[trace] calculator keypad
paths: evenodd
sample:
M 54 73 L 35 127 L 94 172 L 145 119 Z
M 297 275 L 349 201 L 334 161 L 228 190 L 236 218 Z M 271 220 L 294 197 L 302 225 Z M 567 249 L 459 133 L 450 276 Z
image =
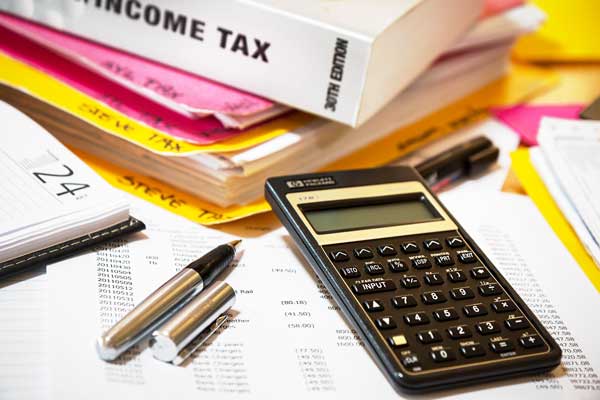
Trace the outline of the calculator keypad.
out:
M 457 231 L 431 235 L 418 235 L 328 246 L 324 247 L 339 275 L 353 293 L 358 307 L 365 313 L 405 370 L 414 373 L 491 361 L 504 362 L 516 356 L 537 354 L 548 351 L 548 345 L 478 256 Z

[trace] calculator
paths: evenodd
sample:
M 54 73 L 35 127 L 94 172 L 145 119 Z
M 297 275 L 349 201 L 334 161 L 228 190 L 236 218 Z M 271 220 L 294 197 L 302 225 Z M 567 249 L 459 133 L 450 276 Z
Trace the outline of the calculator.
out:
M 265 186 L 266 199 L 352 326 L 358 333 L 388 379 L 397 390 L 420 391 L 447 388 L 514 376 L 548 371 L 560 364 L 561 350 L 537 318 L 472 239 L 430 190 L 417 172 L 409 167 L 382 168 L 287 176 L 268 179 Z

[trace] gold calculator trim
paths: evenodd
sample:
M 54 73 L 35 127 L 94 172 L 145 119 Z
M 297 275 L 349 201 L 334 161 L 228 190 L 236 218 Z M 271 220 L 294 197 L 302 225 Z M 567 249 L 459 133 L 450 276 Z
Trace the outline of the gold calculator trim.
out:
M 457 230 L 457 227 L 442 207 L 420 182 L 416 181 L 404 182 L 320 190 L 301 192 L 288 193 L 286 197 L 298 216 L 320 245 L 326 245 L 390 237 L 410 235 L 432 232 L 439 232 L 453 230 Z M 353 199 L 363 199 L 406 194 L 419 194 L 424 196 L 443 219 L 436 221 L 410 224 L 376 228 L 372 228 L 324 234 L 317 233 L 307 219 L 300 207 L 306 204 Z

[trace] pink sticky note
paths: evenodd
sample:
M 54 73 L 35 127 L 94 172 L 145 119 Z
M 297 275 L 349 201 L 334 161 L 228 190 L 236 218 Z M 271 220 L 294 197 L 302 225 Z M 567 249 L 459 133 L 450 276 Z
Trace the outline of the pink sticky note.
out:
M 215 113 L 220 113 L 235 116 L 245 116 L 268 110 L 274 106 L 273 102 L 219 83 L 142 58 L 58 31 L 9 15 L 0 13 L 0 24 L 68 58 L 72 61 L 103 75 L 112 80 L 128 87 L 139 94 L 150 97 L 162 105 L 182 113 L 201 117 Z
M 537 134 L 541 118 L 545 116 L 576 119 L 584 106 L 582 105 L 570 104 L 572 105 L 521 105 L 509 107 L 504 107 L 492 108 L 491 113 L 498 119 L 505 123 L 520 135 L 522 143 L 529 146 L 537 145 Z
M 170 135 L 197 144 L 209 144 L 237 135 L 240 131 L 236 129 L 226 129 L 215 117 L 209 117 L 198 119 L 189 118 L 164 107 L 104 77 L 78 65 L 22 36 L 0 26 L 0 50 L 12 57 L 26 63 L 124 114 L 129 117 Z

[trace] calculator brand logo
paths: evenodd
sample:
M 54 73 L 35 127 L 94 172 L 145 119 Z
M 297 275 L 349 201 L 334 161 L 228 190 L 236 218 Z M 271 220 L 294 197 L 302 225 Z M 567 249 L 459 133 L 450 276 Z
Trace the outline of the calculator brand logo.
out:
M 295 188 L 304 187 L 304 183 L 300 180 L 296 180 L 292 181 L 287 181 L 286 183 L 289 188 Z
M 290 188 L 298 188 L 311 187 L 326 186 L 335 185 L 336 181 L 330 176 L 324 176 L 326 177 L 311 178 L 296 180 L 290 180 L 286 181 L 286 185 Z

